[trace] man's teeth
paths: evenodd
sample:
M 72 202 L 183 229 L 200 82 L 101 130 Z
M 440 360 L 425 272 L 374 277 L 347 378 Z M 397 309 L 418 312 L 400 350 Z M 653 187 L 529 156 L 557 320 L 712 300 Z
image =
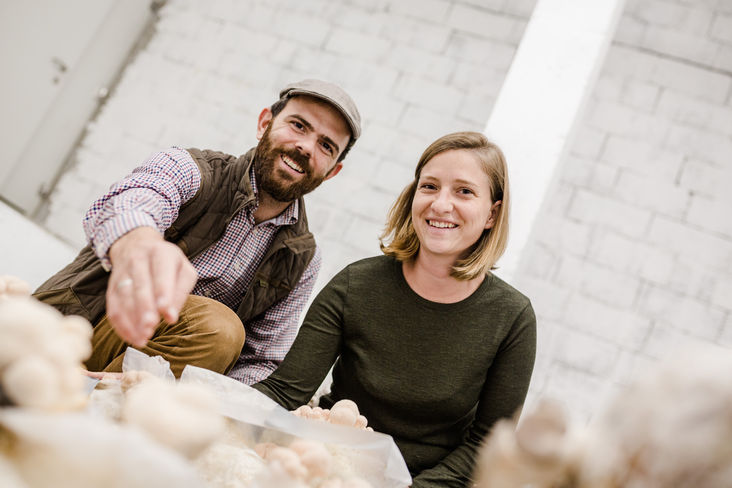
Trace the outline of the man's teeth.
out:
M 457 227 L 456 224 L 445 222 L 433 221 L 431 220 L 427 223 L 431 226 L 439 228 L 453 228 Z
M 282 159 L 285 163 L 288 166 L 299 173 L 304 173 L 303 169 L 298 165 L 286 156 L 282 155 Z

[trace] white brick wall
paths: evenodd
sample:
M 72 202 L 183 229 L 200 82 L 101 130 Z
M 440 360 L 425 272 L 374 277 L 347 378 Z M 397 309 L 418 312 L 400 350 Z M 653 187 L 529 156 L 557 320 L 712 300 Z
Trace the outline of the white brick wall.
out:
M 544 394 L 561 399 L 578 419 L 588 419 L 607 396 L 678 343 L 705 341 L 732 347 L 732 226 L 729 216 L 732 161 L 732 6 L 716 0 L 630 0 L 556 186 L 539 216 L 514 284 L 532 298 L 539 320 L 538 356 L 529 402 Z M 364 118 L 364 134 L 339 175 L 308 197 L 309 218 L 325 256 L 319 287 L 348 262 L 378 252 L 377 238 L 389 206 L 411 177 L 417 157 L 431 140 L 451 130 L 483 129 L 536 0 L 310 0 L 304 3 L 291 0 L 168 0 L 150 42 L 134 58 L 73 156 L 76 165 L 63 177 L 52 200 L 46 227 L 82 245 L 80 219 L 90 200 L 156 150 L 172 144 L 214 148 L 239 154 L 255 143 L 255 122 L 260 109 L 273 101 L 279 88 L 291 80 L 314 76 L 338 81 L 355 97 Z
M 732 183 L 732 48 L 729 2 L 694 0 L 628 0 L 615 40 L 559 178 L 556 194 L 549 195 L 540 222 L 520 269 L 519 285 L 531 294 L 548 344 L 541 348 L 530 399 L 546 394 L 570 399 L 569 408 L 581 418 L 589 418 L 601 402 L 597 397 L 610 392 L 677 346 L 699 341 L 732 347 L 732 202 L 728 189 Z M 569 246 L 564 235 L 567 223 L 586 229 L 587 246 Z M 572 194 L 568 207 L 555 204 Z

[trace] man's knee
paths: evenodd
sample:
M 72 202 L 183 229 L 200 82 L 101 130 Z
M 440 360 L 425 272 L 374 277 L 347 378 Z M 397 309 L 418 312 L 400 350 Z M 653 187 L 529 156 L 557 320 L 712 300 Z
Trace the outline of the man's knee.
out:
M 235 312 L 225 305 L 213 299 L 190 294 L 184 305 L 175 328 L 181 328 L 176 333 L 188 336 L 201 346 L 208 350 L 215 355 L 219 355 L 222 361 L 234 361 L 238 358 L 245 340 L 245 332 L 243 324 Z

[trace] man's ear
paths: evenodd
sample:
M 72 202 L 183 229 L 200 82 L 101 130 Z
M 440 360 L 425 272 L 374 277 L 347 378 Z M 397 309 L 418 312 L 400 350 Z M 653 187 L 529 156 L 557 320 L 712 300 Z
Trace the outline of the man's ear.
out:
M 489 214 L 488 219 L 484 228 L 488 229 L 492 228 L 495 224 L 496 219 L 498 215 L 498 210 L 503 201 L 499 200 L 492 204 Z
M 256 136 L 257 140 L 261 140 L 262 137 L 266 129 L 271 122 L 273 118 L 271 110 L 268 108 L 264 108 L 261 112 L 258 119 Z
M 329 171 L 324 180 L 327 180 L 335 176 L 335 175 L 339 173 L 343 166 L 343 162 L 337 162 L 335 166 Z

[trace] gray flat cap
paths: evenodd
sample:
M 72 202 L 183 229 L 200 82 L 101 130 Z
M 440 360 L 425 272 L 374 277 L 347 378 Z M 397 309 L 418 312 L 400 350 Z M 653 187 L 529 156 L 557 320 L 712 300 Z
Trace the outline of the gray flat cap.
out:
M 335 107 L 343 115 L 347 122 L 352 133 L 352 142 L 360 137 L 361 133 L 361 118 L 355 103 L 347 93 L 341 88 L 335 84 L 320 80 L 314 79 L 306 79 L 301 81 L 290 84 L 281 90 L 280 94 L 280 99 L 297 95 L 307 95 L 322 99 Z

